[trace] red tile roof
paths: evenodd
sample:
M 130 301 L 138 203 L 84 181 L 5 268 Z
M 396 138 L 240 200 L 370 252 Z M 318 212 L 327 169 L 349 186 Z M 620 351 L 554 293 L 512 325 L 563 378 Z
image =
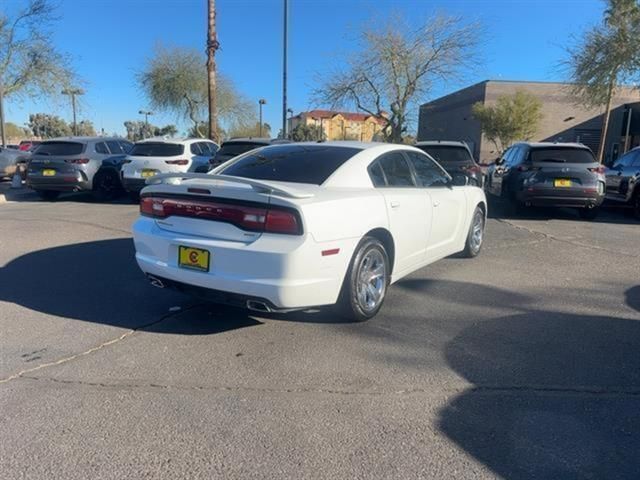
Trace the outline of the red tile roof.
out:
M 322 110 L 317 109 L 305 112 L 302 112 L 296 116 L 298 117 L 304 115 L 315 119 L 326 118 L 332 118 L 338 114 L 342 116 L 347 120 L 351 121 L 362 122 L 371 117 L 380 124 L 385 124 L 384 120 L 378 118 L 371 115 L 362 113 L 346 112 L 333 111 L 327 110 Z

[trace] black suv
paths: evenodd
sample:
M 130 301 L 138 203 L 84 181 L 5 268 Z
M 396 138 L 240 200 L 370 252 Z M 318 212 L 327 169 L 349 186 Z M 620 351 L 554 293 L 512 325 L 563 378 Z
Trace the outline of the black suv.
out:
M 516 208 L 527 206 L 573 207 L 578 208 L 581 218 L 594 219 L 605 196 L 605 169 L 596 160 L 590 149 L 582 144 L 572 143 L 518 143 L 505 150 L 504 155 L 488 168 L 485 186 L 486 192 L 503 198 Z
M 463 175 L 467 177 L 470 185 L 483 186 L 483 173 L 480 167 L 475 161 L 466 143 L 455 141 L 424 141 L 415 143 L 415 146 L 425 152 L 435 160 L 452 176 Z

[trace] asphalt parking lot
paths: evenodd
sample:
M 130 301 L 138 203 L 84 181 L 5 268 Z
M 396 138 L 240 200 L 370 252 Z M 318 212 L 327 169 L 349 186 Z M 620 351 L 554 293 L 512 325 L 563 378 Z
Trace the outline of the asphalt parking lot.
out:
M 621 211 L 608 212 L 592 223 L 580 221 L 573 212 L 535 211 L 522 218 L 489 220 L 484 251 L 476 260 L 449 258 L 415 273 L 392 288 L 380 315 L 363 324 L 345 324 L 327 311 L 264 317 L 206 304 L 149 286 L 135 264 L 129 229 L 138 207 L 126 203 L 96 204 L 81 195 L 46 204 L 26 195 L 21 201 L 0 204 L 0 470 L 2 478 L 74 479 L 99 478 L 608 478 L 640 478 L 640 225 Z

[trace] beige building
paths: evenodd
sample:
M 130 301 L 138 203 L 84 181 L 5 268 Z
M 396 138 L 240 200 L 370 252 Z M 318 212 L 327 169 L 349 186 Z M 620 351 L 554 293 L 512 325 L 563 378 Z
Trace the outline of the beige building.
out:
M 494 145 L 482 135 L 480 122 L 472 116 L 472 105 L 477 102 L 492 106 L 500 95 L 511 95 L 520 90 L 525 91 L 539 98 L 542 103 L 542 119 L 533 141 L 581 142 L 597 152 L 601 132 L 603 116 L 601 108 L 587 108 L 578 104 L 568 91 L 569 85 L 564 83 L 507 81 L 486 80 L 420 106 L 418 140 L 457 140 L 467 142 L 476 158 L 485 162 L 494 160 L 498 154 Z M 625 147 L 636 146 L 640 141 L 640 92 L 634 88 L 623 87 L 618 90 L 613 102 L 609 130 L 605 145 L 605 163 L 610 163 L 624 151 Z
M 371 115 L 359 113 L 343 112 L 324 110 L 310 110 L 312 111 L 302 112 L 290 119 L 289 131 L 291 131 L 300 124 L 314 125 L 322 129 L 326 140 L 347 140 L 370 141 L 374 140 L 383 129 L 385 125 L 384 121 Z

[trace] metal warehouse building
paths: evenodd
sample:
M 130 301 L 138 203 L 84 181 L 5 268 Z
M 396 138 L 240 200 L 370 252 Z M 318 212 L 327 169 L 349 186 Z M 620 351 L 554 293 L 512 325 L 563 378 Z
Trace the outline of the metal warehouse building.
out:
M 482 135 L 480 123 L 472 116 L 472 105 L 477 102 L 492 106 L 500 95 L 511 95 L 521 89 L 541 99 L 543 117 L 533 141 L 582 142 L 597 152 L 603 118 L 602 109 L 586 108 L 576 104 L 576 99 L 568 92 L 568 85 L 563 83 L 486 80 L 420 106 L 418 133 L 418 140 L 460 140 L 468 143 L 475 157 L 482 162 L 493 161 L 498 155 L 495 145 Z M 640 144 L 640 91 L 630 87 L 620 87 L 613 100 L 611 120 L 605 147 L 605 163 L 610 163 L 627 149 Z

